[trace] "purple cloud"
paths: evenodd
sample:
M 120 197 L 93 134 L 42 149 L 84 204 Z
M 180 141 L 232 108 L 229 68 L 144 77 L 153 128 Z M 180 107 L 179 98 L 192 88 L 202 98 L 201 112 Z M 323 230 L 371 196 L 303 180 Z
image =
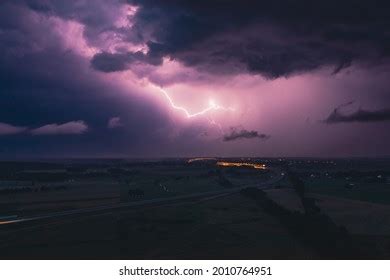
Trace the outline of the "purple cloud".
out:
M 9 135 L 21 133 L 26 131 L 27 129 L 28 128 L 15 126 L 5 123 L 0 123 L 0 135 Z
M 325 123 L 330 124 L 340 123 L 363 122 L 379 122 L 390 121 L 390 108 L 384 109 L 371 111 L 362 109 L 358 109 L 358 110 L 350 114 L 344 114 L 338 109 L 341 107 L 337 107 L 324 121 Z
M 245 139 L 251 139 L 258 138 L 256 139 L 266 140 L 270 138 L 270 136 L 265 134 L 260 133 L 257 131 L 253 130 L 249 131 L 245 129 L 237 130 L 237 128 L 232 128 L 230 133 L 225 135 L 224 134 L 223 141 L 225 141 L 225 142 L 238 140 Z
M 88 125 L 83 121 L 79 120 L 80 121 L 72 121 L 67 123 L 61 124 L 50 124 L 31 130 L 32 135 L 55 135 L 76 134 L 81 134 L 85 133 L 88 129 Z
M 123 125 L 121 121 L 120 117 L 113 117 L 109 119 L 108 124 L 108 128 L 112 129 L 115 128 L 122 127 Z

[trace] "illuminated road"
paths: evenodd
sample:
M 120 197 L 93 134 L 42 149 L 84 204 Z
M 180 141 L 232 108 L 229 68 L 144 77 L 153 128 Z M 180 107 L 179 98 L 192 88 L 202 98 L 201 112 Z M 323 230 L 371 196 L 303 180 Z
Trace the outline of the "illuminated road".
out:
M 174 204 L 180 202 L 195 201 L 197 200 L 202 201 L 216 198 L 218 197 L 237 193 L 243 189 L 249 187 L 256 187 L 262 189 L 266 189 L 271 188 L 277 183 L 283 179 L 280 171 L 278 170 L 275 177 L 265 182 L 249 185 L 245 185 L 238 187 L 215 191 L 205 192 L 186 195 L 182 195 L 166 198 L 159 198 L 132 202 L 120 203 L 116 204 L 80 209 L 57 212 L 29 217 L 21 217 L 17 218 L 14 216 L 7 218 L 0 219 L 0 226 L 46 220 L 50 220 L 58 218 L 62 218 L 80 215 L 106 213 L 110 211 L 125 209 L 129 209 L 150 206 L 158 206 Z

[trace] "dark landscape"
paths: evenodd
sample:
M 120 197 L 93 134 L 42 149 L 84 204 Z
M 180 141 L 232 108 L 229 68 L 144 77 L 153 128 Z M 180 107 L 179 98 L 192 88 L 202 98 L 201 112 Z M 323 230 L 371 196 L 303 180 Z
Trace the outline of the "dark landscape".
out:
M 216 259 L 382 259 L 390 257 L 390 159 L 346 159 L 282 158 L 278 159 L 242 158 L 191 159 L 130 160 L 122 159 L 105 159 L 18 161 L 1 162 L 0 201 L 0 212 L 1 259 Z

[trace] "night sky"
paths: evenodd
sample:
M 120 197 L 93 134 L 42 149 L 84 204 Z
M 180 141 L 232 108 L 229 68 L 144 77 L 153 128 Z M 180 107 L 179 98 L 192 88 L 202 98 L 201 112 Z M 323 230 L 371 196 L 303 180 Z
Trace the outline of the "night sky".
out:
M 388 1 L 330 0 L 276 0 L 270 1 L 256 0 L 74 0 L 35 0 L 15 1 L 1 0 L 0 6 L 0 158 L 61 157 L 148 157 L 213 156 L 310 156 L 315 157 L 390 156 L 390 5 Z

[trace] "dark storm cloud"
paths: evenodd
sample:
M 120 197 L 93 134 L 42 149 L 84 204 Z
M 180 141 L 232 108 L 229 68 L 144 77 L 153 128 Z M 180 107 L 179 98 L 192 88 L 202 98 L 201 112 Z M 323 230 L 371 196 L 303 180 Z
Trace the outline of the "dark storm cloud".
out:
M 52 7 L 49 1 L 43 0 L 27 0 L 26 3 L 29 8 L 35 11 L 49 13 L 52 9 Z
M 144 62 L 153 65 L 157 65 L 161 64 L 162 57 L 153 58 L 152 56 L 146 56 L 140 52 L 130 53 L 132 52 L 122 53 L 117 53 L 113 54 L 113 53 L 102 52 L 95 55 L 94 56 L 91 61 L 91 66 L 96 70 L 104 72 L 115 72 L 122 71 L 126 70 L 130 68 L 132 63 L 137 62 Z
M 121 8 L 124 1 L 120 0 L 112 0 L 108 1 L 104 0 L 68 1 L 58 0 L 25 0 L 19 2 L 24 3 L 32 10 L 45 14 L 45 15 L 56 16 L 69 20 L 74 20 L 79 22 L 86 26 L 85 35 L 93 41 L 94 37 L 100 32 L 106 30 L 115 29 L 114 23 L 118 16 L 120 8 Z M 12 3 L 16 1 L 8 1 Z
M 123 54 L 122 54 L 100 53 L 95 55 L 91 61 L 91 64 L 94 69 L 99 70 L 103 72 L 111 72 L 122 71 L 128 69 L 128 63 L 132 62 L 131 55 Z
M 162 57 L 169 57 L 202 71 L 217 74 L 241 73 L 246 71 L 272 78 L 310 71 L 326 66 L 333 67 L 334 75 L 350 66 L 356 61 L 376 62 L 390 55 L 390 35 L 387 31 L 390 26 L 388 12 L 390 4 L 384 0 L 370 1 L 366 0 L 292 1 L 278 0 L 274 1 L 254 0 L 178 0 L 156 1 L 149 0 L 75 1 L 66 2 L 59 0 L 25 0 L 29 7 L 35 11 L 77 21 L 85 26 L 84 34 L 90 44 L 101 48 L 101 52 L 92 61 L 92 67 L 99 71 L 108 72 L 122 71 L 130 68 L 135 61 L 155 65 L 162 64 Z M 118 47 L 113 51 L 103 47 L 107 40 L 100 35 L 110 32 L 124 42 L 148 45 L 149 51 L 146 55 L 128 52 L 125 48 Z M 131 25 L 118 27 L 114 24 L 118 18 L 122 6 L 125 2 L 139 7 Z
M 262 140 L 266 140 L 270 138 L 270 136 L 265 134 L 261 134 L 257 131 L 252 130 L 250 131 L 243 129 L 232 128 L 229 134 L 224 135 L 223 140 L 225 142 L 238 140 L 245 139 L 252 139 L 257 138 Z
M 366 110 L 362 109 L 358 109 L 358 110 L 350 114 L 344 114 L 340 111 L 340 107 L 337 107 L 324 121 L 325 123 L 330 124 L 342 123 L 359 122 L 377 122 L 390 121 L 390 109 L 385 109 L 373 111 Z
M 142 62 L 161 63 L 163 55 L 178 60 L 189 66 L 205 71 L 221 74 L 247 71 L 273 78 L 314 70 L 322 66 L 333 66 L 335 74 L 352 64 L 355 60 L 374 61 L 389 55 L 390 34 L 386 31 L 390 28 L 390 19 L 387 12 L 390 7 L 387 1 L 355 1 L 349 0 L 311 1 L 307 0 L 299 1 L 257 1 L 247 0 L 241 1 L 223 0 L 172 0 L 162 1 L 140 0 L 131 0 L 127 2 L 140 6 L 131 29 L 121 30 L 122 34 L 134 34 L 150 48 Z M 117 56 L 106 57 L 105 63 L 110 66 L 98 68 L 93 62 L 95 68 L 105 71 L 113 69 L 117 71 L 130 68 L 132 63 L 120 64 Z M 112 65 L 106 60 L 113 60 Z

